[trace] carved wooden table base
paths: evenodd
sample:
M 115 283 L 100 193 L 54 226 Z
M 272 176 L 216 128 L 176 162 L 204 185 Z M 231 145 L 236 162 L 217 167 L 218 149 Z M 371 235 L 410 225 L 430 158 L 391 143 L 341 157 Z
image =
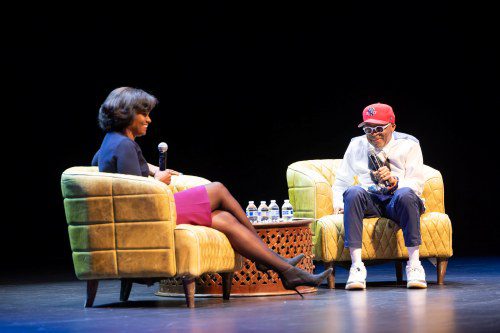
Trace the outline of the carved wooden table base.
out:
M 254 225 L 259 235 L 268 246 L 275 252 L 284 257 L 291 258 L 303 253 L 306 257 L 296 266 L 312 273 L 314 268 L 312 249 L 312 233 L 309 226 L 312 220 L 308 219 L 298 219 L 291 222 L 261 223 Z M 245 259 L 242 270 L 235 272 L 232 281 L 231 296 L 261 296 L 294 294 L 296 291 L 284 289 L 278 274 L 273 271 L 269 271 L 269 275 L 257 270 L 254 263 L 247 259 Z M 218 274 L 205 274 L 196 279 L 196 297 L 222 297 L 222 277 Z M 184 296 L 181 278 L 171 278 L 160 281 L 160 290 L 155 294 L 161 296 Z M 300 293 L 306 293 L 315 292 L 318 288 L 310 287 L 298 287 Z

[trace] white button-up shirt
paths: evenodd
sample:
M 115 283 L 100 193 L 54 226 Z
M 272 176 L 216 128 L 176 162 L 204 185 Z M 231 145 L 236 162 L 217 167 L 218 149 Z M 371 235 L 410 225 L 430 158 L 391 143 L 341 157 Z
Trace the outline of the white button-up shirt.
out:
M 336 173 L 336 179 L 332 187 L 333 193 L 333 203 L 335 208 L 344 208 L 343 194 L 346 189 L 354 184 L 354 176 L 358 177 L 359 186 L 362 186 L 366 191 L 371 186 L 378 186 L 373 181 L 370 175 L 368 156 L 370 149 L 374 149 L 376 153 L 383 163 L 388 157 L 390 165 L 391 174 L 399 178 L 398 188 L 408 187 L 412 189 L 418 196 L 422 196 L 424 182 L 423 169 L 423 158 L 420 146 L 417 139 L 403 133 L 394 132 L 389 142 L 381 149 L 376 149 L 369 143 L 365 135 L 353 138 L 350 143 L 346 151 L 341 164 Z

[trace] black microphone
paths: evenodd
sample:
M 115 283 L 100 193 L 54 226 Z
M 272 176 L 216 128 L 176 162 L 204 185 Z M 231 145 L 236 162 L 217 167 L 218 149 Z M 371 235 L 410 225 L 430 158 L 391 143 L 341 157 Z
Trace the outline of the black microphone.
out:
M 159 161 L 159 170 L 162 171 L 166 170 L 167 160 L 167 154 L 168 146 L 165 142 L 161 142 L 158 146 L 159 154 L 160 152 Z
M 377 170 L 381 168 L 382 166 L 379 159 L 376 154 L 374 149 L 372 147 L 369 151 L 369 155 L 368 155 L 372 163 L 377 169 Z M 390 185 L 389 181 L 385 180 L 384 183 L 386 187 L 389 187 Z

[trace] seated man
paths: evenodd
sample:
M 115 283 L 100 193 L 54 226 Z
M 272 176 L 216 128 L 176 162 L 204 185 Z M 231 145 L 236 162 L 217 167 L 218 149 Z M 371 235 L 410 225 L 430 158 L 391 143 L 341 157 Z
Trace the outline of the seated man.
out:
M 363 222 L 363 217 L 386 217 L 394 221 L 401 227 L 409 256 L 409 260 L 406 267 L 407 281 L 407 288 L 426 288 L 425 272 L 419 260 L 419 247 L 421 243 L 420 216 L 425 210 L 423 202 L 419 197 L 423 191 L 423 159 L 419 141 L 409 135 L 395 132 L 395 115 L 391 106 L 385 104 L 378 103 L 367 106 L 363 111 L 363 122 L 357 127 L 362 127 L 366 135 L 352 138 L 338 170 L 333 188 L 334 214 L 344 213 L 345 247 L 349 248 L 352 263 L 346 289 L 365 289 L 367 272 L 361 257 Z M 359 184 L 352 186 L 354 176 L 358 176 Z

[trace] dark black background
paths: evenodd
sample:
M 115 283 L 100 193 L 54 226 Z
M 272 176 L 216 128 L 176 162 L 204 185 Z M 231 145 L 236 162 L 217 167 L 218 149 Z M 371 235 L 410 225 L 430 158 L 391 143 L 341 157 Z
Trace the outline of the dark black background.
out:
M 151 114 L 153 121 L 146 137 L 137 139 L 147 159 L 156 163 L 158 141 L 169 143 L 169 168 L 223 182 L 244 206 L 248 200 L 284 200 L 287 196 L 286 167 L 295 161 L 311 159 L 341 158 L 351 137 L 362 134 L 357 127 L 364 105 L 379 101 L 391 104 L 396 112 L 398 130 L 420 138 L 425 163 L 441 171 L 445 181 L 445 206 L 453 224 L 453 247 L 457 255 L 498 255 L 499 224 L 495 207 L 498 181 L 495 143 L 498 131 L 499 97 L 499 74 L 498 29 L 492 9 L 476 4 L 369 5 L 357 3 L 351 6 L 289 5 L 180 5 L 155 8 L 144 3 L 112 8 L 40 8 L 20 9 L 9 18 L 4 49 L 8 102 L 3 111 L 4 144 L 5 192 L 8 198 L 3 221 L 1 250 L 4 267 L 29 264 L 71 267 L 71 258 L 60 186 L 60 175 L 68 167 L 89 164 L 103 137 L 96 123 L 97 109 L 110 91 L 119 86 L 139 87 L 157 96 L 161 103 Z

